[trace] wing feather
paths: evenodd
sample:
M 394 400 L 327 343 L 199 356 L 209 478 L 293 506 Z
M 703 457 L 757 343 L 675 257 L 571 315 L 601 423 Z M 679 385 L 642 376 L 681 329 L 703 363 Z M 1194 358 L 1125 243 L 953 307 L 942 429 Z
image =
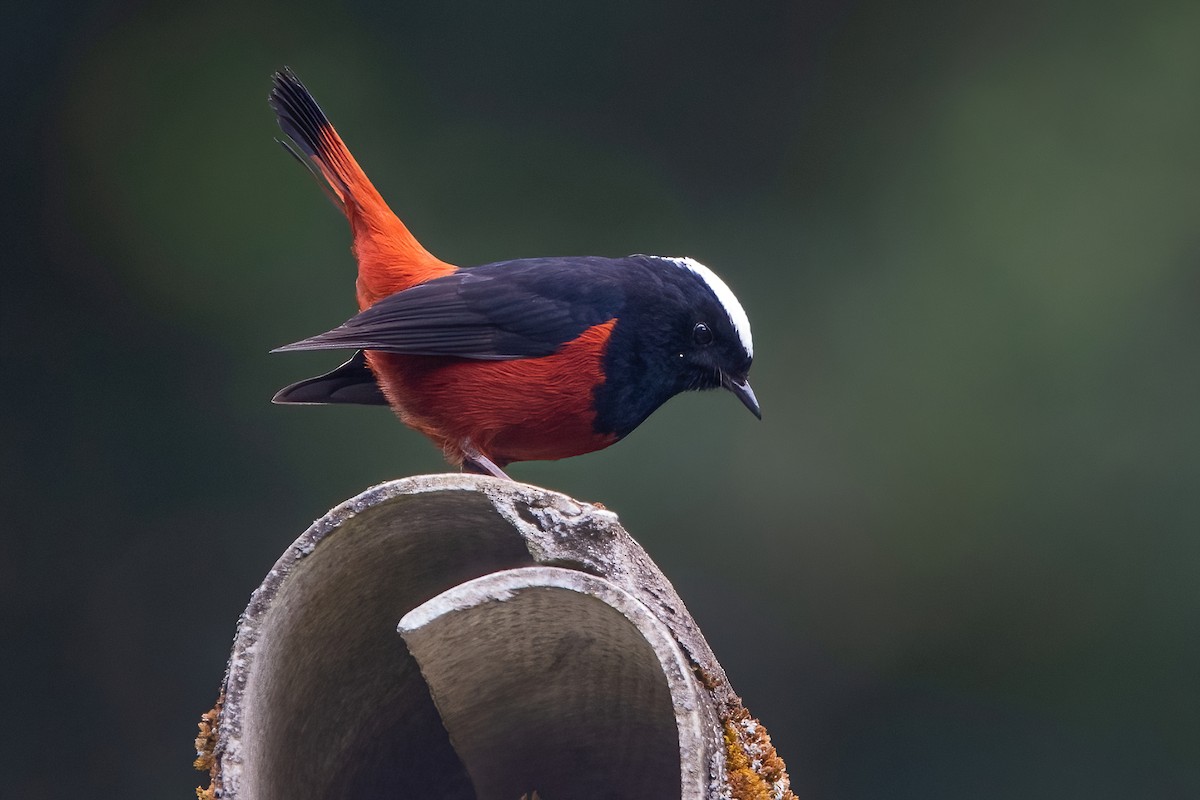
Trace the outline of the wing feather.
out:
M 620 316 L 625 299 L 621 278 L 631 266 L 626 259 L 584 257 L 527 259 L 459 270 L 387 297 L 332 330 L 280 348 L 272 352 L 339 349 L 363 349 L 414 355 L 453 356 L 476 359 L 501 360 L 551 355 L 592 326 Z

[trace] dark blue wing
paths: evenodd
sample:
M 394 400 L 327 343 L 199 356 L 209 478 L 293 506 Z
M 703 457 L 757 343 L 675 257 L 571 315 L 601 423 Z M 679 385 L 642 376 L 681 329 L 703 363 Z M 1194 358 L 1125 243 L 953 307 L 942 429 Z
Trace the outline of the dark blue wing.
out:
M 277 404 L 330 404 L 389 405 L 360 349 L 346 362 L 326 374 L 294 383 L 277 392 L 271 401 Z
M 620 316 L 625 300 L 623 280 L 641 265 L 630 260 L 593 257 L 525 259 L 462 269 L 383 299 L 332 331 L 278 348 L 275 352 L 300 350 L 361 349 L 416 355 L 454 356 L 477 359 L 513 359 L 551 355 L 588 328 Z

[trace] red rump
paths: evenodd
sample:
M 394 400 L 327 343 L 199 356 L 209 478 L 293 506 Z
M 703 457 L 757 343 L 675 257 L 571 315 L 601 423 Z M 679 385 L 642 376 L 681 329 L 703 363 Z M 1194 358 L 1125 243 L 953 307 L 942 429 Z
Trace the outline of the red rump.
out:
M 360 310 L 368 307 L 380 299 L 415 285 L 454 271 L 456 267 L 438 259 L 426 250 L 388 206 L 310 94 L 289 69 L 276 74 L 270 101 L 283 130 L 305 155 L 293 153 L 324 182 L 331 198 L 347 217 L 353 234 L 352 250 L 359 262 L 357 293 Z

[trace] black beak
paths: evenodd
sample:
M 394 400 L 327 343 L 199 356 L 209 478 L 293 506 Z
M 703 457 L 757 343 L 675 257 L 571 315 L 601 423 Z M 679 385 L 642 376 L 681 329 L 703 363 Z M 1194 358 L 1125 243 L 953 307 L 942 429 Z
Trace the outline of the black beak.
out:
M 722 375 L 722 385 L 736 396 L 758 419 L 762 419 L 761 409 L 753 391 L 746 379 L 739 381 L 726 375 Z

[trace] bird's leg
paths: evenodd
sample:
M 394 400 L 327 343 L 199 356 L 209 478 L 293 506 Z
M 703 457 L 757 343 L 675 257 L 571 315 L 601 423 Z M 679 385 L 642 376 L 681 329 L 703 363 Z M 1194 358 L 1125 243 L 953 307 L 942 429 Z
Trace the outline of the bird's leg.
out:
M 461 446 L 463 457 L 463 467 L 465 471 L 492 476 L 508 480 L 512 480 L 505 472 L 490 459 L 482 453 L 468 440 L 464 440 Z

